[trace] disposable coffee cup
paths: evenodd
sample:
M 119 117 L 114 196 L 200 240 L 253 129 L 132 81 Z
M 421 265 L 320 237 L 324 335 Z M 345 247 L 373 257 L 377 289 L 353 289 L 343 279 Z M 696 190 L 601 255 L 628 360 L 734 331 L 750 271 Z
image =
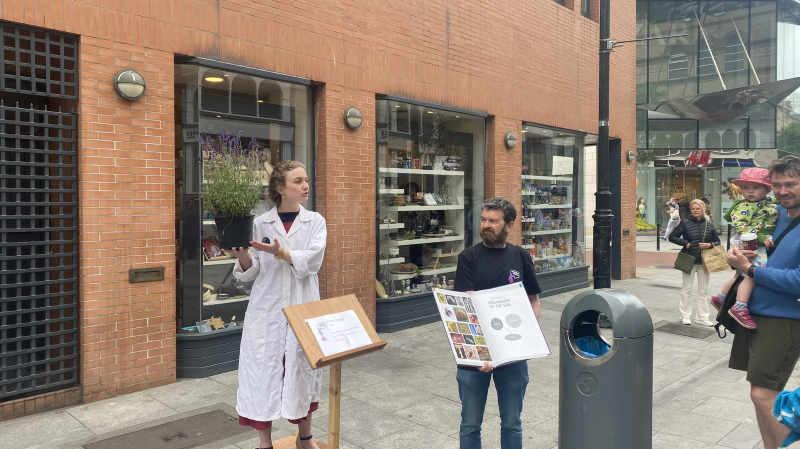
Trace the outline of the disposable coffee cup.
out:
M 740 240 L 740 249 L 754 251 L 757 249 L 757 235 L 754 233 L 749 233 L 741 235 Z

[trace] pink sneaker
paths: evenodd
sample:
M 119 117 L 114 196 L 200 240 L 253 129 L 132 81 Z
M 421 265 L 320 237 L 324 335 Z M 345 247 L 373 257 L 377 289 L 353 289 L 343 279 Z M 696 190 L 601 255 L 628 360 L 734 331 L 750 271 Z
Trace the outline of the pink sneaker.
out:
M 742 326 L 748 329 L 756 329 L 757 327 L 756 323 L 753 321 L 749 312 L 747 309 L 736 309 L 732 307 L 728 310 L 728 314 Z
M 718 295 L 714 295 L 709 298 L 709 299 L 711 303 L 715 308 L 718 312 L 719 312 L 722 306 L 722 301 L 720 300 Z

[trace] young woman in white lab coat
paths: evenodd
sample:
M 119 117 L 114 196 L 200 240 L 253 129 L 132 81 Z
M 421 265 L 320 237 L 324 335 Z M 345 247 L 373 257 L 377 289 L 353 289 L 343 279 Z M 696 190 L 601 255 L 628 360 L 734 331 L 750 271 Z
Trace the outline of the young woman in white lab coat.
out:
M 270 179 L 268 194 L 277 207 L 255 219 L 253 237 L 250 248 L 234 248 L 237 258 L 234 269 L 234 276 L 241 281 L 254 281 L 246 314 L 241 344 L 238 376 L 237 407 L 240 424 L 254 427 L 259 432 L 260 448 L 272 448 L 271 421 L 284 417 L 299 426 L 299 432 L 296 447 L 300 449 L 319 449 L 311 437 L 311 416 L 319 402 L 322 373 L 311 369 L 281 310 L 285 306 L 320 300 L 318 273 L 323 260 L 327 237 L 326 222 L 320 214 L 304 209 L 300 203 L 308 200 L 309 191 L 308 178 L 303 165 L 295 161 L 283 161 L 276 165 Z

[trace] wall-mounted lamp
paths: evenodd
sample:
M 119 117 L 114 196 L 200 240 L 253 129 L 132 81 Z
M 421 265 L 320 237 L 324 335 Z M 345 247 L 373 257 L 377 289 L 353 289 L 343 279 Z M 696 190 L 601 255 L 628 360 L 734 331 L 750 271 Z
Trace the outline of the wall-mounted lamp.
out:
M 627 154 L 627 158 L 628 164 L 632 164 L 636 156 L 634 151 L 628 151 Z
M 114 76 L 114 85 L 115 89 L 119 95 L 128 100 L 133 101 L 142 97 L 146 89 L 146 83 L 141 74 L 134 70 L 130 69 L 126 69 L 121 71 Z
M 346 125 L 351 129 L 356 130 L 361 126 L 363 118 L 361 113 L 359 109 L 355 107 L 349 107 L 344 113 L 344 120 Z
M 504 140 L 506 147 L 510 150 L 514 148 L 516 146 L 517 142 L 517 138 L 513 132 L 510 132 L 505 135 Z

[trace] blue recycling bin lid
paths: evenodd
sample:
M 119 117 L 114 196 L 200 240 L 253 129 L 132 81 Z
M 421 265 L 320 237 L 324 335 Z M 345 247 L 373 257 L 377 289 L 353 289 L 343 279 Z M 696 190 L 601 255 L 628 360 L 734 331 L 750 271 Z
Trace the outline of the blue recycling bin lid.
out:
M 614 338 L 639 338 L 652 335 L 654 331 L 652 319 L 649 313 L 641 301 L 633 295 L 623 290 L 615 289 L 603 289 L 580 293 L 567 303 L 562 313 L 560 327 L 565 330 L 572 329 L 576 323 L 576 319 L 585 311 L 596 311 L 605 315 L 611 323 Z

